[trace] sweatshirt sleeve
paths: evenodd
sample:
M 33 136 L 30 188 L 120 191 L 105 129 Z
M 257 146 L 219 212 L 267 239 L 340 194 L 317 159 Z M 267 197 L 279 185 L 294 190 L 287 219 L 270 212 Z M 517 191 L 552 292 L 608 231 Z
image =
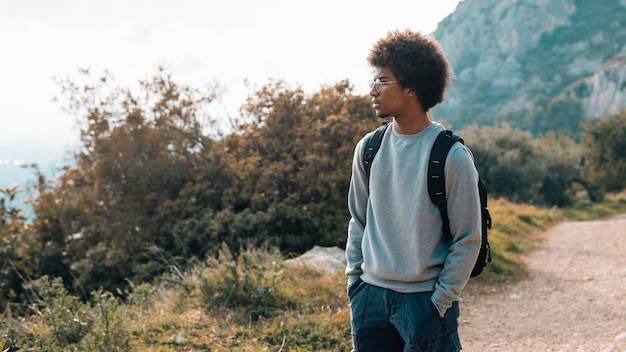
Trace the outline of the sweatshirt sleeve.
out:
M 363 163 L 363 154 L 364 142 L 367 138 L 367 136 L 356 145 L 352 165 L 352 173 L 348 195 L 348 209 L 351 216 L 348 226 L 348 233 L 346 247 L 346 254 L 347 264 L 345 273 L 348 277 L 348 284 L 355 282 L 362 273 L 361 266 L 363 259 L 362 249 L 361 245 L 366 222 L 367 205 L 369 197 L 369 181 L 366 175 Z
M 457 143 L 448 156 L 445 168 L 446 186 L 446 193 L 452 242 L 442 271 L 435 286 L 432 300 L 442 317 L 454 301 L 458 301 L 462 290 L 467 283 L 478 256 L 481 244 L 481 217 L 480 202 L 478 190 L 478 176 L 471 153 L 465 146 Z

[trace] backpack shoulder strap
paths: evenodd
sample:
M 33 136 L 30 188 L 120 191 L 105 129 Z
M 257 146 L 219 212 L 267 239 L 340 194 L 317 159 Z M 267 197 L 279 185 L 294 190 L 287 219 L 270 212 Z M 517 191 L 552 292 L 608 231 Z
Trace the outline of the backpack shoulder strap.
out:
M 443 234 L 450 240 L 452 239 L 447 209 L 447 204 L 445 186 L 445 164 L 448 153 L 453 144 L 459 141 L 463 143 L 462 138 L 450 130 L 445 130 L 439 134 L 434 144 L 431 151 L 428 169 L 428 190 L 431 201 L 437 206 L 441 214 L 443 225 Z
M 376 154 L 381 145 L 383 136 L 390 124 L 384 122 L 381 126 L 376 129 L 367 142 L 364 152 L 363 160 L 367 177 L 369 178 L 370 173 L 371 165 Z

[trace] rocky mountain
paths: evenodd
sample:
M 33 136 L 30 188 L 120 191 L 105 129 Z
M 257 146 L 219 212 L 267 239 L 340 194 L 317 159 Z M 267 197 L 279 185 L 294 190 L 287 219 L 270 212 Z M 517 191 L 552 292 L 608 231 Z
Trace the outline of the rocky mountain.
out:
M 457 129 L 471 124 L 488 125 L 504 121 L 523 128 L 538 127 L 537 120 L 565 113 L 573 119 L 590 119 L 620 112 L 626 108 L 626 0 L 465 0 L 460 2 L 455 11 L 440 23 L 434 35 L 441 43 L 455 72 L 456 76 L 448 92 L 446 101 L 434 110 L 435 116 Z

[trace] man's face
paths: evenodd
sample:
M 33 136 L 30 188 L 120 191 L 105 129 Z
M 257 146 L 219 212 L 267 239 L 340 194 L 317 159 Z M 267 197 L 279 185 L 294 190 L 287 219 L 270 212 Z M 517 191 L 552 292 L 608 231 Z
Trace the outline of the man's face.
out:
M 369 93 L 372 97 L 372 107 L 375 111 L 378 117 L 383 118 L 390 116 L 396 116 L 402 112 L 407 107 L 406 100 L 408 97 L 408 88 L 402 88 L 392 71 L 387 67 L 375 67 L 372 79 L 370 83 L 370 91 Z

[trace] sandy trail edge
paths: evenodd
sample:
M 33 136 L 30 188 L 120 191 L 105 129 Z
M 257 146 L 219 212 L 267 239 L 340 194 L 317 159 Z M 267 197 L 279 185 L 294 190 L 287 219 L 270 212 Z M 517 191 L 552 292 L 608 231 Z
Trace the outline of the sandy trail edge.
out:
M 626 352 L 626 214 L 606 220 L 562 223 L 550 230 L 543 246 L 526 257 L 530 275 L 528 279 L 517 283 L 494 288 L 491 293 L 479 295 L 464 294 L 461 304 L 461 325 L 459 330 L 464 351 L 474 352 L 495 351 L 587 351 Z

